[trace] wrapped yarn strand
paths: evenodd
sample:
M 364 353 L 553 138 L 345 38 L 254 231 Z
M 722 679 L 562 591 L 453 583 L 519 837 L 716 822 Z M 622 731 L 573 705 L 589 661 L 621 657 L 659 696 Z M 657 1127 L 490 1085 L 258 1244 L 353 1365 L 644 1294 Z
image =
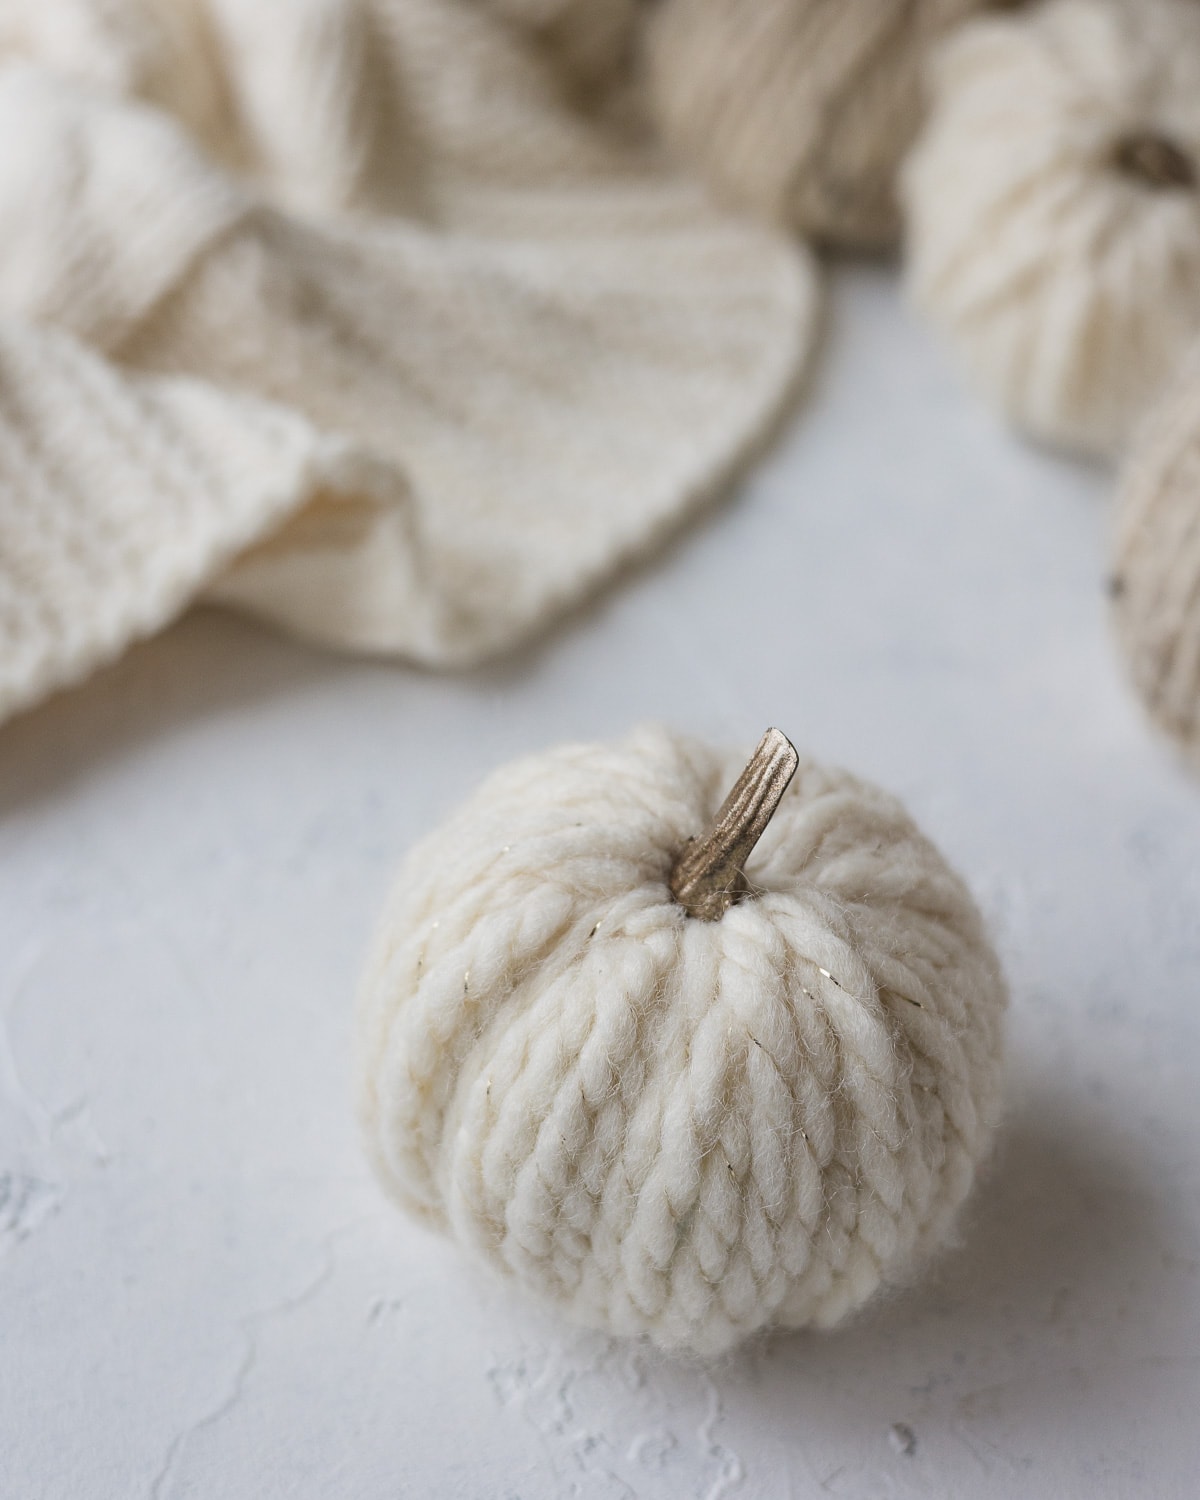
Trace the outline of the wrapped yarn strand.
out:
M 762 1329 L 832 1326 L 886 1285 L 907 1279 L 948 1237 L 999 1119 L 1005 982 L 963 884 L 892 798 L 845 773 L 816 765 L 770 731 L 749 764 L 667 730 L 647 729 L 613 745 L 567 745 L 501 769 L 408 857 L 394 889 L 362 987 L 358 1013 L 359 1101 L 366 1145 L 382 1184 L 404 1209 L 455 1239 L 470 1256 L 573 1321 L 619 1335 L 646 1336 L 661 1348 L 717 1356 Z

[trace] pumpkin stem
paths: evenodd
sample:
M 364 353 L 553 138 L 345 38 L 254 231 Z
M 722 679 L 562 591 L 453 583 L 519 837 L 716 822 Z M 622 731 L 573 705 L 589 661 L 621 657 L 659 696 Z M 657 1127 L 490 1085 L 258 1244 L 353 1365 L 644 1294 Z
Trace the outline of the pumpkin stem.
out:
M 1191 189 L 1197 185 L 1197 170 L 1192 158 L 1170 138 L 1152 131 L 1138 131 L 1123 137 L 1114 148 L 1113 161 L 1118 169 L 1136 178 L 1146 185 L 1158 189 Z
M 669 883 L 672 894 L 689 916 L 706 921 L 718 921 L 729 908 L 751 892 L 743 870 L 747 860 L 772 819 L 797 769 L 799 756 L 790 741 L 778 730 L 769 728 L 720 809 L 710 831 L 702 838 L 690 840 L 675 863 Z

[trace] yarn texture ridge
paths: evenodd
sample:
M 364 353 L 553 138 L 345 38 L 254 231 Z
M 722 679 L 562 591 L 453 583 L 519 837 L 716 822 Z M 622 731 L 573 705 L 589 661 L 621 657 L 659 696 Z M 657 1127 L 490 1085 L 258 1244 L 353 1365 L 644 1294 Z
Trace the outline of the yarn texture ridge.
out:
M 1186 751 L 1195 767 L 1200 768 L 1200 365 L 1193 361 L 1186 375 L 1158 409 L 1132 449 L 1118 493 L 1113 561 L 1114 616 L 1117 634 L 1135 686 L 1153 720 Z
M 447 667 L 475 662 L 516 645 L 648 548 L 719 491 L 756 448 L 791 395 L 816 333 L 817 277 L 805 248 L 731 214 L 576 102 L 575 78 L 618 50 L 620 7 L 607 45 L 591 28 L 598 13 L 565 3 L 534 24 L 516 0 L 41 0 L 35 8 L 0 0 L 0 630 L 0 719 L 79 679 L 202 597 L 238 607 L 317 642 Z
M 754 894 L 713 922 L 695 920 L 673 901 L 666 881 L 683 844 L 707 827 L 743 762 L 665 730 L 645 729 L 614 745 L 570 745 L 504 767 L 408 857 L 389 901 L 361 991 L 358 1012 L 358 1097 L 367 1146 L 384 1187 L 406 1209 L 575 1322 L 711 1357 L 761 1329 L 833 1325 L 884 1285 L 907 1277 L 948 1235 L 994 1132 L 1000 1105 L 1004 981 L 968 892 L 894 799 L 847 774 L 805 760 L 746 870 Z
M 904 173 L 909 283 L 914 300 L 946 338 L 975 382 L 1020 428 L 1054 444 L 1107 457 L 1122 451 L 1136 425 L 1178 373 L 1200 330 L 1200 11 L 1186 0 L 1050 0 L 1029 11 L 971 21 L 943 45 L 933 70 L 931 113 Z
M 660 0 L 646 23 L 645 61 L 652 111 L 662 134 L 679 155 L 704 171 L 726 198 L 822 240 L 859 249 L 893 244 L 901 228 L 895 181 L 899 166 L 920 125 L 924 102 L 922 78 L 930 48 L 953 26 L 981 8 L 987 0 L 926 0 L 889 4 L 874 0 Z

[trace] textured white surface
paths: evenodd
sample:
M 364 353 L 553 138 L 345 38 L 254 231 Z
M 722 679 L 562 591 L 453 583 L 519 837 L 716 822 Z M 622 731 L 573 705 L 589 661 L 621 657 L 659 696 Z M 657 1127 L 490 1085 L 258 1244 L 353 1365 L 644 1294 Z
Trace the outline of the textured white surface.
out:
M 451 679 L 321 657 L 216 613 L 192 618 L 88 686 L 0 732 L 0 1495 L 26 1500 L 220 1496 L 224 1500 L 494 1496 L 512 1500 L 721 1497 L 1191 1497 L 1200 1459 L 1200 790 L 1149 736 L 1110 651 L 1102 587 L 1108 486 L 1100 476 L 1022 449 L 962 392 L 937 352 L 899 309 L 890 275 L 862 269 L 837 276 L 828 358 L 811 405 L 732 506 L 545 646 L 490 672 Z M 353 1136 L 348 1076 L 351 997 L 373 919 L 401 851 L 496 763 L 560 737 L 607 737 L 654 715 L 718 739 L 745 742 L 776 721 L 809 750 L 893 789 L 968 877 L 993 925 L 1013 983 L 1009 1126 L 963 1239 L 934 1279 L 837 1334 L 783 1338 L 707 1372 L 570 1332 L 464 1274 L 453 1253 L 382 1203 Z

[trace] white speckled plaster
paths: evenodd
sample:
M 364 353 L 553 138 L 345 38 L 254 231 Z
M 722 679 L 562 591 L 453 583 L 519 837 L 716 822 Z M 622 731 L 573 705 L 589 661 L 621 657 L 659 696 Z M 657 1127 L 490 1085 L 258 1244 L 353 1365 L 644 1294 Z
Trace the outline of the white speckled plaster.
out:
M 835 276 L 829 347 L 811 402 L 734 502 L 539 648 L 490 671 L 452 679 L 320 656 L 217 613 L 195 615 L 88 686 L 0 730 L 0 1495 L 6 1500 L 395 1500 L 844 1496 L 862 1500 L 1101 1500 L 1200 1494 L 1200 790 L 1146 730 L 1110 652 L 1102 588 L 1108 480 L 1020 446 L 974 403 L 900 306 L 889 274 L 858 268 Z M 561 737 L 612 735 L 650 716 L 749 745 L 767 723 L 898 791 L 969 877 L 991 920 L 1014 982 L 1010 1116 L 1002 1148 L 953 1252 L 931 1278 L 835 1335 L 781 1338 L 707 1371 L 570 1331 L 466 1273 L 452 1252 L 383 1204 L 358 1154 L 347 1083 L 349 1009 L 363 948 L 390 871 L 404 848 L 498 761 Z

